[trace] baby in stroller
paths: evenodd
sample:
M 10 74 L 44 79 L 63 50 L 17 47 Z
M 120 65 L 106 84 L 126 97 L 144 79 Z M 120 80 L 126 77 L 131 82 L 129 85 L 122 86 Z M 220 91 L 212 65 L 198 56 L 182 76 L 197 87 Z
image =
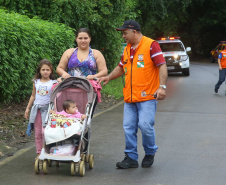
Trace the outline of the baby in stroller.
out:
M 77 105 L 76 107 L 76 102 L 72 100 L 65 100 L 63 104 L 63 108 L 64 110 L 60 112 L 57 112 L 53 110 L 48 111 L 52 114 L 58 114 L 63 116 L 61 117 L 74 118 L 78 118 L 83 120 L 83 119 L 87 117 L 86 115 L 80 113 L 78 110 Z
M 53 117 L 51 127 L 54 128 L 58 125 L 58 126 L 65 128 L 69 126 L 71 126 L 71 121 L 74 122 L 74 120 L 72 119 L 77 118 L 83 120 L 85 119 L 83 118 L 87 118 L 87 116 L 79 112 L 77 107 L 75 101 L 68 99 L 69 100 L 65 100 L 63 104 L 63 110 L 61 112 L 57 112 L 53 110 L 51 110 L 50 109 L 49 114 L 50 112 L 52 119 Z M 69 119 L 65 122 L 58 119 L 64 119 L 67 118 Z M 57 123 L 58 120 L 58 124 Z
M 57 165 L 59 162 L 64 163 L 71 163 L 71 174 L 73 175 L 80 174 L 80 176 L 84 176 L 85 172 L 85 164 L 88 163 L 91 170 L 94 165 L 94 155 L 89 153 L 90 140 L 91 128 L 91 116 L 96 98 L 96 94 L 93 90 L 93 88 L 89 81 L 83 78 L 74 77 L 70 77 L 57 85 L 52 92 L 48 111 L 49 113 L 47 117 L 48 123 L 44 131 L 44 141 L 42 150 L 41 154 L 35 163 L 35 172 L 38 174 L 40 170 L 43 170 L 44 174 L 48 174 L 48 167 L 49 161 L 55 161 Z M 55 127 L 54 124 L 54 119 L 55 121 Z

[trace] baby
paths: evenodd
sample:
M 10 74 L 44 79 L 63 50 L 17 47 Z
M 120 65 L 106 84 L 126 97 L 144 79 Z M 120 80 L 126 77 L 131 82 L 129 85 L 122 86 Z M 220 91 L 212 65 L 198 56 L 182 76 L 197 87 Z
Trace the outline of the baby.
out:
M 65 102 L 64 100 L 63 107 L 64 110 L 60 112 L 55 112 L 54 110 L 50 110 L 50 113 L 53 113 L 62 115 L 68 118 L 78 118 L 83 120 L 83 119 L 87 117 L 86 115 L 82 114 L 79 112 L 77 106 L 76 108 L 76 104 L 75 101 L 71 100 L 66 100 Z

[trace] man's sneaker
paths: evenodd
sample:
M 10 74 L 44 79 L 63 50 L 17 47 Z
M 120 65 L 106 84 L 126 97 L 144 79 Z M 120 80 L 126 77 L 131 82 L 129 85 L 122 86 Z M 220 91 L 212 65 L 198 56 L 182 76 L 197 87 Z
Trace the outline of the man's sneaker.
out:
M 216 87 L 215 89 L 215 93 L 218 93 L 218 89 Z
M 118 168 L 126 169 L 129 168 L 138 168 L 138 162 L 132 159 L 126 155 L 123 161 L 121 162 L 117 162 L 116 165 Z
M 142 167 L 146 168 L 151 167 L 154 162 L 154 155 L 145 155 L 142 161 Z

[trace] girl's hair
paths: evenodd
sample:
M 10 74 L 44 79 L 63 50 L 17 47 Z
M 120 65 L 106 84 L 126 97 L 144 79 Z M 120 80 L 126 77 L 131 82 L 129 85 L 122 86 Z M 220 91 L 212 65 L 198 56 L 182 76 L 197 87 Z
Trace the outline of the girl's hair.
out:
M 71 104 L 75 104 L 75 101 L 71 100 L 67 99 L 69 100 L 65 100 L 63 104 L 63 108 L 65 112 L 66 112 L 66 111 L 70 106 Z
M 82 28 L 78 29 L 76 36 L 77 39 L 79 33 L 84 32 L 88 34 L 90 38 L 91 36 L 90 32 L 88 28 Z
M 40 71 L 43 65 L 46 65 L 50 67 L 51 71 L 52 71 L 50 75 L 50 79 L 54 80 L 55 78 L 53 72 L 53 66 L 51 62 L 47 59 L 42 59 L 39 64 L 37 68 L 34 80 L 41 79 L 41 76 Z

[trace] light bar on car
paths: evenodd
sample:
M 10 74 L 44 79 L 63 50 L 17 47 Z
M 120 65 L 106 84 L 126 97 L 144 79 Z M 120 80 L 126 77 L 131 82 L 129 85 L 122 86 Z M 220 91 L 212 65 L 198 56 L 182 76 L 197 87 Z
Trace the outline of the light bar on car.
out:
M 155 39 L 157 40 L 171 40 L 180 39 L 180 37 L 162 37 L 160 38 Z

